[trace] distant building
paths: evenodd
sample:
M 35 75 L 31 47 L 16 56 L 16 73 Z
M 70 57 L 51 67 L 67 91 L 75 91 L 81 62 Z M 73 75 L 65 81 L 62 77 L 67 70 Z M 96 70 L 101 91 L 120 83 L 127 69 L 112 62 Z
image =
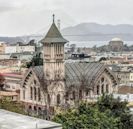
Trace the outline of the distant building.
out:
M 120 71 L 122 72 L 118 72 L 118 78 L 120 78 L 120 83 L 125 84 L 133 83 L 133 71 Z
M 12 101 L 19 101 L 19 94 L 17 92 L 5 91 L 0 91 L 0 99 L 5 99 L 3 98 L 10 99 Z
M 16 43 L 18 44 L 9 45 L 5 47 L 5 53 L 17 53 L 30 52 L 32 53 L 35 52 L 35 45 L 28 44 Z
M 3 73 L 17 72 L 20 72 L 20 68 L 22 64 L 20 60 L 16 59 L 0 59 L 0 72 Z
M 0 54 L 6 53 L 5 52 L 6 45 L 5 42 L 0 42 Z
M 133 84 L 133 68 L 124 67 L 120 67 L 116 66 L 118 67 L 112 69 L 114 73 L 115 73 L 118 78 L 120 82 L 120 84 Z
M 88 55 L 83 53 L 84 54 L 75 54 L 77 53 L 73 54 L 75 53 L 71 54 L 71 56 L 67 59 L 75 60 L 79 60 L 79 61 L 81 60 L 84 61 L 82 60 L 86 61 L 90 61 L 91 56 Z
M 24 75 L 13 73 L 3 73 L 2 75 L 4 76 L 5 80 L 4 85 L 4 89 L 7 91 L 12 91 L 10 92 L 15 91 L 13 92 L 17 91 L 20 91 L 20 86 L 23 76 Z
M 113 38 L 109 43 L 109 49 L 112 51 L 118 51 L 118 52 L 123 50 L 123 44 L 124 44 L 122 40 L 119 38 Z
M 126 85 L 120 85 L 118 88 L 118 92 L 115 94 L 114 95 L 115 98 L 119 98 L 118 97 L 122 100 L 120 101 L 125 101 L 125 99 L 128 103 L 128 107 L 133 108 L 133 85 L 128 85 L 124 84 Z
M 96 53 L 92 48 L 88 48 L 84 47 L 83 48 L 81 47 L 77 49 L 78 54 L 79 53 L 83 53 L 91 55 L 95 55 Z
M 11 100 L 12 101 L 19 101 L 20 99 L 20 86 L 22 78 L 22 75 L 13 73 L 2 73 L 1 75 L 3 76 L 5 80 L 4 83 L 2 90 L 0 92 L 0 98 L 7 98 Z

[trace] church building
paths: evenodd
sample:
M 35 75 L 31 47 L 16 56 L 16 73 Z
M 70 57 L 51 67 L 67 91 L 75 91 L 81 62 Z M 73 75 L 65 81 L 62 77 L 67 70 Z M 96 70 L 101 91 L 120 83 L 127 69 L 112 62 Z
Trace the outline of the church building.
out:
M 52 107 L 63 106 L 67 104 L 72 106 L 76 102 L 80 100 L 88 100 L 96 98 L 104 93 L 110 94 L 111 93 L 116 92 L 117 88 L 118 81 L 114 74 L 108 69 L 108 67 L 103 64 L 99 63 L 77 62 L 68 62 L 64 60 L 64 56 L 65 54 L 64 50 L 64 46 L 68 41 L 65 39 L 63 37 L 56 25 L 53 17 L 53 22 L 48 32 L 44 38 L 40 41 L 42 42 L 44 51 L 43 56 L 43 66 L 37 66 L 29 68 L 28 72 L 25 75 L 22 81 L 21 87 L 20 98 L 22 102 L 26 105 L 27 109 L 38 112 L 42 110 L 48 106 Z

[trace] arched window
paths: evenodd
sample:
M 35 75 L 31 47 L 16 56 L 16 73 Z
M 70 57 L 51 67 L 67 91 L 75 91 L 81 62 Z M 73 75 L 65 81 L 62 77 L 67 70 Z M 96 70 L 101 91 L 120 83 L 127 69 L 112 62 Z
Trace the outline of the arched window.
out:
M 39 89 L 38 87 L 38 101 L 42 100 L 41 99 L 40 87 Z
M 35 105 L 34 108 L 35 114 L 37 111 L 37 107 Z
M 103 83 L 104 82 L 104 78 L 105 77 L 101 78 L 101 82 Z
M 67 100 L 69 99 L 69 95 L 68 92 L 66 92 L 65 97 L 66 101 Z
M 106 93 L 109 93 L 109 85 L 107 83 L 106 88 Z
M 49 105 L 51 102 L 50 93 L 49 95 L 48 93 L 48 99 Z
M 104 91 L 104 85 L 102 85 L 101 88 L 101 92 L 103 95 Z
M 34 95 L 35 101 L 37 98 L 37 94 L 36 87 L 34 87 Z
M 75 98 L 76 94 L 75 96 L 75 91 L 72 92 L 72 97 L 74 101 L 76 97 Z
M 89 94 L 89 90 L 86 90 L 86 96 L 90 95 Z
M 98 84 L 97 87 L 97 95 L 100 95 L 100 88 Z
M 38 109 L 40 112 L 42 110 L 40 106 Z
M 30 87 L 30 98 L 32 101 L 33 97 L 33 89 L 34 88 Z
M 79 90 L 79 98 L 82 99 L 82 90 Z
M 34 80 L 34 85 L 36 85 L 36 80 Z
M 41 107 L 39 107 L 38 110 L 38 114 L 41 115 L 42 111 Z
M 23 90 L 23 98 L 25 101 L 25 90 Z
M 32 106 L 30 104 L 29 108 L 30 112 L 32 110 Z
M 58 106 L 61 102 L 60 94 L 58 94 L 57 97 L 57 104 Z

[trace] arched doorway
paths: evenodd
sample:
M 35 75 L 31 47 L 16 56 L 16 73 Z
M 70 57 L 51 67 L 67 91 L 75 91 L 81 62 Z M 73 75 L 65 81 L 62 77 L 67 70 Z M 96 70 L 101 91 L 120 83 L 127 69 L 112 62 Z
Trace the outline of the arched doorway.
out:
M 30 104 L 28 107 L 27 113 L 28 111 L 28 115 L 31 115 L 32 113 L 32 106 Z
M 38 115 L 42 115 L 42 111 L 41 107 L 38 107 Z
M 34 106 L 34 111 L 35 115 L 37 112 L 37 108 L 38 107 Z

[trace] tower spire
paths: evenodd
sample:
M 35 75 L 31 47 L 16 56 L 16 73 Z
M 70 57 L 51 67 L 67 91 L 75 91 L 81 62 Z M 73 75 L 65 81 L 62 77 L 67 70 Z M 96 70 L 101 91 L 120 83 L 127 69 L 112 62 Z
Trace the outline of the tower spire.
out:
M 55 14 L 53 14 L 53 24 L 55 21 Z

